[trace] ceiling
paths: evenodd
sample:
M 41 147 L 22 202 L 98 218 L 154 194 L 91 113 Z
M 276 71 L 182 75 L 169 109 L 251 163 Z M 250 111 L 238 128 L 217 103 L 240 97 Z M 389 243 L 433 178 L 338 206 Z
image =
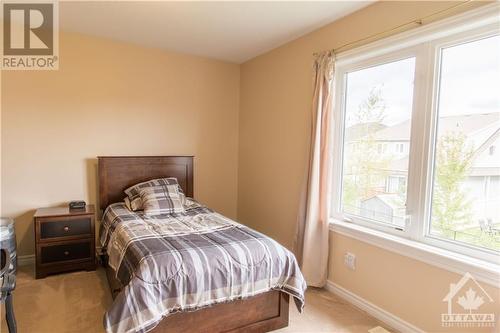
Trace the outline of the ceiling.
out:
M 330 1 L 322 2 L 310 1 L 288 2 L 170 2 L 166 1 L 136 2 L 89 1 L 79 2 L 61 2 L 59 3 L 60 19 L 60 29 L 109 38 L 159 48 L 238 63 L 243 62 L 314 30 L 367 5 L 374 1 Z

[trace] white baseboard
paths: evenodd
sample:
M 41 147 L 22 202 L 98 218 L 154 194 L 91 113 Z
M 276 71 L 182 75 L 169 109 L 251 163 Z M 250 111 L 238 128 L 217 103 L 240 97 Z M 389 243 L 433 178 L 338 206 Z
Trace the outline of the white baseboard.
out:
M 18 256 L 17 261 L 18 266 L 23 266 L 34 265 L 35 261 L 35 256 L 34 254 L 32 255 L 28 255 Z
M 336 295 L 369 314 L 397 331 L 407 333 L 424 333 L 423 330 L 407 322 L 393 314 L 364 299 L 339 285 L 331 281 L 327 281 L 325 289 Z

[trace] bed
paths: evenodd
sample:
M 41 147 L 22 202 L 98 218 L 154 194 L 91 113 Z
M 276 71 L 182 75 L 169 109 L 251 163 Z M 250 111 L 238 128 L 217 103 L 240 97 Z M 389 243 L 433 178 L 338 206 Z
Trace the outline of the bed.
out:
M 105 314 L 104 325 L 108 332 L 266 332 L 288 326 L 289 299 L 291 294 L 300 312 L 304 304 L 305 283 L 293 255 L 271 239 L 249 228 L 239 224 L 213 211 L 194 200 L 189 200 L 185 213 L 181 216 L 159 216 L 157 220 L 146 219 L 138 213 L 127 211 L 123 202 L 125 189 L 134 184 L 158 178 L 175 177 L 187 198 L 193 198 L 193 156 L 149 156 L 145 157 L 98 157 L 99 206 L 104 213 L 100 239 L 103 245 L 102 261 L 105 265 L 110 289 L 114 299 L 112 306 Z M 269 279 L 255 278 L 254 282 L 238 283 L 230 281 L 231 292 L 226 295 L 223 290 L 228 288 L 203 287 L 203 292 L 193 292 L 189 286 L 206 283 L 200 281 L 200 277 L 209 273 L 203 271 L 214 267 L 210 277 L 203 280 L 218 281 L 224 278 L 215 255 L 204 255 L 207 261 L 206 269 L 202 265 L 194 263 L 190 266 L 191 258 L 181 262 L 183 271 L 170 280 L 172 255 L 180 252 L 180 247 L 184 253 L 210 251 L 205 241 L 217 240 L 216 247 L 232 246 L 239 236 L 246 245 L 258 244 L 279 254 L 278 258 L 259 262 L 262 267 L 268 264 Z M 120 243 L 120 234 L 127 234 L 139 229 L 143 232 L 151 229 L 155 231 L 145 235 L 131 237 Z M 241 265 L 237 270 L 242 277 L 250 271 L 257 275 L 264 270 Z M 164 295 L 178 289 L 184 290 L 178 298 Z M 182 227 L 186 225 L 197 232 L 186 232 Z M 232 274 L 231 279 L 238 275 Z

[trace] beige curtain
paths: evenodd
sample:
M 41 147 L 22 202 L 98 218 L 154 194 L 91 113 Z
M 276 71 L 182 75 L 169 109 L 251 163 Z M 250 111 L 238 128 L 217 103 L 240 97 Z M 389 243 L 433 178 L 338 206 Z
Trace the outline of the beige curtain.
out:
M 331 155 L 330 151 L 333 93 L 334 55 L 332 51 L 317 54 L 314 63 L 314 88 L 312 110 L 311 146 L 307 175 L 301 198 L 301 206 L 299 211 L 295 250 L 302 267 L 302 271 L 309 286 L 322 287 L 326 284 L 328 265 L 328 235 L 329 231 L 328 226 L 330 195 L 329 189 L 330 185 Z

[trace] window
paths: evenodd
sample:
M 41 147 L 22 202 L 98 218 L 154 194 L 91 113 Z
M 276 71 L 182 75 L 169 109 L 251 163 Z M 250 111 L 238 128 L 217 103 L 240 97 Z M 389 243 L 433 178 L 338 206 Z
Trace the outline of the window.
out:
M 430 234 L 442 238 L 500 251 L 500 197 L 494 197 L 488 194 L 489 177 L 500 176 L 500 160 L 489 159 L 487 149 L 489 141 L 498 139 L 500 128 L 500 99 L 498 90 L 500 86 L 500 36 L 496 35 L 451 46 L 440 49 L 440 65 L 436 139 L 434 143 L 434 159 L 433 168 Z
M 408 156 L 396 156 L 387 150 L 387 142 L 396 138 L 410 141 L 410 136 L 415 58 L 413 57 L 346 73 L 344 141 L 342 196 L 342 211 L 346 214 L 368 218 L 375 223 L 384 223 L 400 227 L 404 226 L 405 212 L 406 190 L 394 183 L 400 179 L 406 181 L 408 166 Z M 350 148 L 356 144 L 356 151 Z
M 500 57 L 500 34 L 497 18 L 489 17 L 438 25 L 433 29 L 425 29 L 420 33 L 411 33 L 405 38 L 395 38 L 391 41 L 380 41 L 338 57 L 336 69 L 336 97 L 335 104 L 336 120 L 333 174 L 333 219 L 346 221 L 497 263 L 500 251 L 500 157 L 493 148 L 500 143 Z

